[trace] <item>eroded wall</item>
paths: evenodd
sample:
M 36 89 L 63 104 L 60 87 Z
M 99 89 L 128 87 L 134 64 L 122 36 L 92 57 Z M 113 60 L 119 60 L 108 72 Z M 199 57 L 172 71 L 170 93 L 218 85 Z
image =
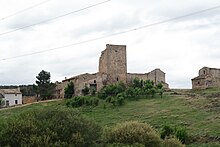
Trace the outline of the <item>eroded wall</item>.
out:
M 203 67 L 203 68 L 199 70 L 199 76 L 195 78 L 192 79 L 192 89 L 200 89 L 209 88 L 220 87 L 220 69 L 214 68 Z
M 124 45 L 112 45 L 108 44 L 107 43 L 106 48 L 102 53 L 99 63 L 99 72 L 107 74 L 107 84 L 111 84 L 121 81 L 125 83 L 127 83 L 127 63 L 126 50 L 126 46 Z
M 142 74 L 138 73 L 129 73 L 127 74 L 128 80 L 129 84 L 130 83 L 136 78 L 140 79 L 141 80 L 149 80 L 154 82 L 154 84 L 158 84 L 160 83 L 162 84 L 164 88 L 169 88 L 169 85 L 166 83 L 165 78 L 165 73 L 159 69 L 156 69 L 152 71 L 151 72 Z

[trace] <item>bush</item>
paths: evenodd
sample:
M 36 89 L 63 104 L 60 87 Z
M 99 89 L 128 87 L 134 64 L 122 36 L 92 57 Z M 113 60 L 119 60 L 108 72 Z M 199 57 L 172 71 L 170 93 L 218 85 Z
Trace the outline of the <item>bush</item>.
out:
M 186 129 L 182 128 L 179 127 L 174 129 L 171 127 L 167 125 L 166 125 L 162 128 L 161 137 L 163 139 L 167 138 L 165 137 L 171 138 L 169 137 L 174 136 L 178 139 L 183 143 L 186 143 L 188 139 L 188 135 Z
M 122 106 L 125 102 L 125 100 L 124 95 L 120 93 L 120 94 L 117 95 L 116 99 L 116 103 L 118 106 Z
M 73 98 L 68 100 L 66 103 L 66 106 L 71 107 L 78 108 L 76 107 L 87 106 L 98 106 L 99 102 L 99 99 L 95 97 L 87 96 L 77 96 Z
M 89 87 L 87 86 L 86 86 L 82 89 L 82 93 L 84 96 L 89 95 L 90 91 Z
M 185 147 L 185 145 L 184 145 L 176 138 L 166 138 L 163 142 L 163 147 Z
M 78 112 L 74 111 L 64 110 L 59 110 L 52 108 L 48 110 L 40 110 L 29 112 L 24 113 L 20 115 L 13 119 L 7 121 L 7 125 L 5 125 L 3 130 L 1 130 L 0 137 L 0 142 L 1 146 L 52 146 L 91 146 L 95 145 L 97 140 L 99 140 L 101 133 L 101 127 L 92 121 L 88 120 L 81 116 Z
M 71 83 L 67 83 L 69 84 L 65 87 L 64 92 L 64 98 L 70 98 L 74 97 L 75 93 L 74 95 L 74 86 L 73 82 L 69 82 Z
M 118 95 L 117 94 L 124 92 L 126 88 L 124 84 L 125 83 L 119 82 L 121 83 L 111 84 L 113 85 L 108 85 L 102 88 L 98 93 L 98 97 L 102 99 L 105 99 L 110 96 L 110 97 L 114 97 Z
M 167 137 L 172 136 L 170 135 L 174 135 L 174 129 L 171 127 L 167 125 L 163 126 L 161 134 L 161 138 L 164 139 Z
M 188 139 L 188 135 L 186 129 L 184 128 L 176 128 L 175 131 L 175 135 L 182 143 L 186 143 Z
M 110 144 L 116 143 L 128 145 L 132 145 L 138 143 L 138 144 L 142 144 L 146 146 L 159 147 L 162 145 L 162 141 L 159 136 L 153 128 L 149 125 L 144 123 L 140 123 L 135 121 L 129 121 L 131 122 L 126 122 L 116 125 L 114 128 L 110 129 L 106 129 L 103 136 L 105 143 Z
M 131 145 L 119 143 L 115 143 L 111 144 L 108 144 L 104 147 L 146 147 L 142 144 L 136 143 Z

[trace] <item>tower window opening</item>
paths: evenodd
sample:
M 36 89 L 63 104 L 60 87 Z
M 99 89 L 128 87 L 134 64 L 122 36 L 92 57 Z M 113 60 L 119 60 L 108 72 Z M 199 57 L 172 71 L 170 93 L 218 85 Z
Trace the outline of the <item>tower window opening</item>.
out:
M 119 80 L 118 76 L 116 80 L 119 81 Z

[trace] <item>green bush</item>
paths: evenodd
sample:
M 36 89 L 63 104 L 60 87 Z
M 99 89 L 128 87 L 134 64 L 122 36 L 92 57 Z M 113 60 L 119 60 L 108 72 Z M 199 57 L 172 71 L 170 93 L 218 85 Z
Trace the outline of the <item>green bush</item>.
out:
M 123 94 L 118 94 L 116 98 L 116 103 L 118 106 L 122 106 L 125 102 L 125 98 L 124 98 Z
M 74 97 L 75 93 L 74 90 L 74 86 L 73 82 L 71 82 L 69 83 L 68 84 L 65 88 L 64 91 L 64 98 L 70 98 Z
M 76 111 L 62 110 L 58 110 L 54 108 L 51 108 L 47 110 L 38 110 L 24 113 L 14 118 L 7 121 L 0 133 L 0 142 L 1 146 L 14 146 L 18 147 L 23 146 L 72 146 L 91 146 L 95 145 L 97 140 L 99 140 L 101 133 L 101 127 L 92 121 L 88 120 L 83 117 Z
M 66 102 L 66 106 L 71 107 L 78 108 L 76 107 L 87 106 L 98 106 L 99 102 L 99 99 L 95 97 L 87 96 L 78 96 L 74 97 L 70 99 Z
M 188 139 L 188 135 L 186 129 L 184 128 L 176 128 L 175 131 L 175 135 L 182 143 L 186 143 Z
M 174 129 L 171 127 L 167 125 L 163 126 L 161 134 L 161 138 L 164 139 L 169 136 L 174 135 Z
M 126 122 L 119 124 L 117 124 L 114 128 L 105 130 L 103 135 L 103 139 L 107 145 L 108 144 L 119 143 L 127 145 L 132 145 L 136 143 L 145 145 L 146 146 L 159 147 L 162 145 L 162 141 L 159 136 L 153 128 L 149 125 L 144 123 L 140 123 L 135 121 L 129 121 L 131 122 Z
M 131 145 L 119 143 L 114 143 L 112 144 L 108 144 L 104 146 L 107 147 L 145 147 L 145 145 L 137 143 Z
M 126 88 L 124 83 L 120 82 L 115 84 L 109 85 L 108 85 L 102 88 L 98 93 L 98 97 L 102 99 L 105 99 L 109 97 L 110 95 L 110 97 L 114 97 L 118 95 L 116 94 L 122 93 L 124 92 Z
M 166 138 L 163 142 L 163 147 L 184 147 L 186 146 L 182 144 L 181 141 L 180 141 L 176 138 Z
M 90 91 L 89 87 L 87 86 L 86 86 L 82 89 L 82 93 L 84 96 L 89 95 Z
M 177 128 L 173 128 L 170 126 L 166 125 L 162 128 L 161 137 L 163 139 L 167 138 L 166 137 L 170 138 L 168 137 L 174 136 L 178 139 L 183 143 L 186 143 L 188 139 L 188 135 L 186 129 L 178 127 Z

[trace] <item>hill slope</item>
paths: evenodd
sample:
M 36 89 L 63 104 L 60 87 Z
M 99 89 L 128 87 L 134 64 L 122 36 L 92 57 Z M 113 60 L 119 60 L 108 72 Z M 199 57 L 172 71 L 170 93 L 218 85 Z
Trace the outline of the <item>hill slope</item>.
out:
M 111 126 L 117 123 L 126 121 L 131 120 L 138 120 L 142 122 L 147 122 L 153 126 L 159 131 L 165 125 L 169 125 L 175 127 L 185 127 L 187 131 L 191 137 L 191 141 L 200 144 L 208 142 L 212 143 L 217 142 L 216 146 L 220 145 L 220 112 L 218 108 L 219 104 L 219 99 L 215 97 L 207 96 L 210 91 L 200 91 L 178 90 L 173 91 L 165 93 L 167 94 L 162 98 L 156 98 L 142 99 L 138 101 L 134 101 L 128 102 L 123 106 L 117 107 L 114 108 L 101 102 L 98 107 L 92 108 L 88 107 L 78 108 L 85 115 L 95 120 L 103 126 Z M 49 107 L 55 107 L 61 109 L 74 109 L 65 107 L 65 100 L 61 101 L 57 101 L 44 103 L 35 104 L 19 108 L 15 108 L 6 110 L 0 110 L 0 123 L 5 121 L 4 120 L 20 113 L 36 109 L 46 109 Z M 217 93 L 215 90 L 215 96 Z

